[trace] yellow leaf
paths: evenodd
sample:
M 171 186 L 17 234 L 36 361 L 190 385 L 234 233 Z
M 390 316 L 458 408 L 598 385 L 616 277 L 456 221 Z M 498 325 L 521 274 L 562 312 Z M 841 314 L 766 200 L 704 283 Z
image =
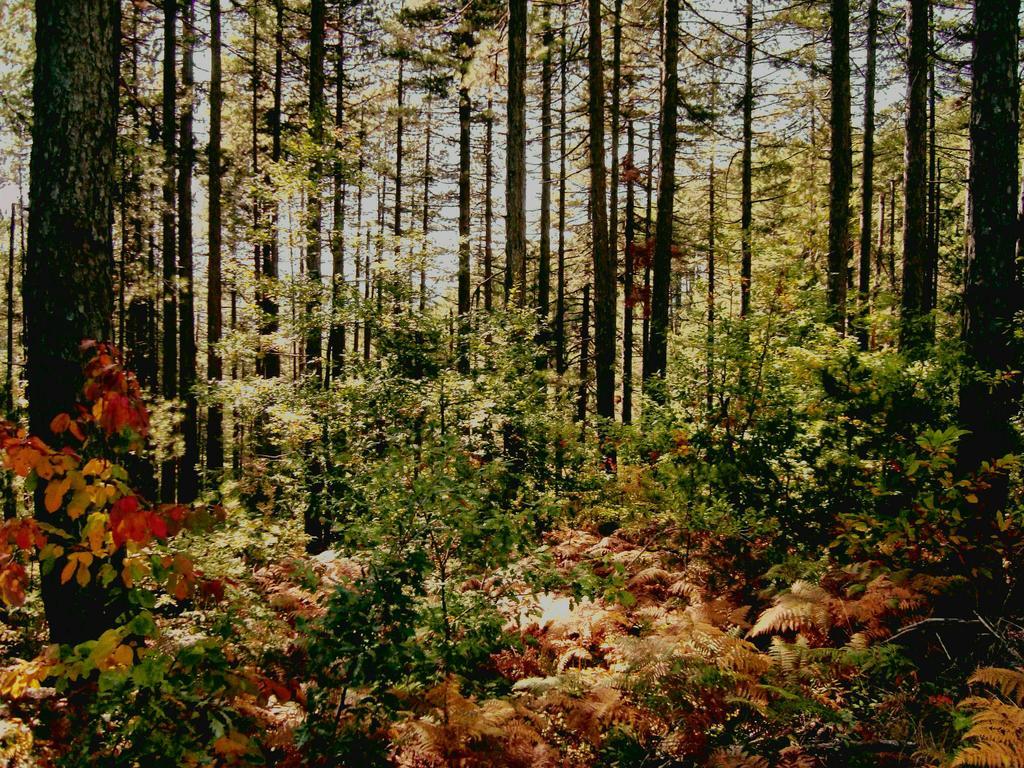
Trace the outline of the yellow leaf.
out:
M 67 514 L 73 521 L 83 515 L 91 504 L 89 491 L 84 489 L 74 492 L 67 508 Z
M 98 458 L 93 458 L 86 463 L 82 470 L 82 474 L 86 476 L 94 475 L 97 476 L 106 477 L 107 473 L 107 462 Z
M 105 543 L 107 532 L 107 525 L 108 515 L 101 512 L 94 512 L 89 517 L 86 528 L 86 532 L 91 552 L 96 555 L 101 556 L 106 553 Z
M 74 573 L 76 568 L 76 561 L 69 558 L 68 561 L 62 570 L 60 579 L 62 584 L 66 583 L 70 580 Z
M 70 479 L 66 478 L 50 480 L 46 488 L 44 502 L 47 512 L 54 513 L 60 508 L 65 494 L 70 486 Z
M 965 501 L 971 504 L 978 504 L 978 498 L 976 494 L 971 493 L 964 496 Z
M 124 667 L 131 666 L 133 662 L 133 652 L 131 647 L 126 645 L 122 644 L 115 651 L 112 656 L 112 665 Z

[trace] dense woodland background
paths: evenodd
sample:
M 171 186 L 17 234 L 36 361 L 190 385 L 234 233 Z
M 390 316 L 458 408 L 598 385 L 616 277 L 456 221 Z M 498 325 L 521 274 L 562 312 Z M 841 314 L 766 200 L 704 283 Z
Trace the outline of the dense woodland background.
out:
M 15 766 L 607 766 L 611 767 L 1024 766 L 1024 503 L 1019 439 L 1024 212 L 1020 191 L 1019 0 L 588 0 L 584 2 L 449 0 L 5 0 L 0 6 L 0 286 L 3 290 L 0 760 Z

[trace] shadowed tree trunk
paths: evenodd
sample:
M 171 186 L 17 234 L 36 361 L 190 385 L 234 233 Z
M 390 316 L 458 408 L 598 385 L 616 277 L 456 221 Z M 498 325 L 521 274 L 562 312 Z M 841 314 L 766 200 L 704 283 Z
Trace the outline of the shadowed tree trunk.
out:
M 192 203 L 192 180 L 194 160 L 193 113 L 194 92 L 193 57 L 195 34 L 194 22 L 195 18 L 194 0 L 186 0 L 183 12 L 182 82 L 185 94 L 180 126 L 178 215 L 179 219 L 179 239 L 180 337 L 179 341 L 180 361 L 180 388 L 185 407 L 182 428 L 184 439 L 184 452 L 179 463 L 178 476 L 178 499 L 183 502 L 193 502 L 198 494 L 199 445 L 198 440 L 198 403 L 195 391 L 197 354 L 195 332 L 194 299 Z
M 867 325 L 867 318 L 870 308 L 870 287 L 872 239 L 874 235 L 872 221 L 874 190 L 873 186 L 876 59 L 876 46 L 878 19 L 878 0 L 869 0 L 865 81 L 861 213 L 861 224 L 859 249 L 858 292 L 859 314 L 857 332 L 860 348 L 867 351 L 869 344 L 869 331 Z
M 537 361 L 539 367 L 546 368 L 549 363 L 550 351 L 548 347 L 549 337 L 551 254 L 551 136 L 552 58 L 554 51 L 554 37 L 551 22 L 551 3 L 545 1 L 543 9 L 543 58 L 541 64 L 541 177 L 540 228 L 537 305 L 539 330 L 538 339 L 540 350 Z
M 634 271 L 635 215 L 635 184 L 636 170 L 634 162 L 635 142 L 635 134 L 633 118 L 629 115 L 627 125 L 627 181 L 624 230 L 624 291 L 625 299 L 623 313 L 623 361 L 622 384 L 622 420 L 624 424 L 632 423 L 633 369 L 633 309 L 635 300 Z
M 991 376 L 1021 369 L 1019 342 L 1014 339 L 1014 315 L 1021 309 L 1020 280 L 1015 263 L 1018 189 L 1019 85 L 1017 71 L 1017 23 L 1020 0 L 977 0 L 975 10 L 975 33 L 970 131 L 971 153 L 969 173 L 968 224 L 962 337 L 969 360 L 981 375 L 966 375 L 960 391 L 960 420 L 971 433 L 962 440 L 959 458 L 962 470 L 973 471 L 984 461 L 999 458 L 1018 449 L 1018 440 L 1011 419 L 1019 408 L 1020 378 L 1019 373 L 992 384 Z M 1006 503 L 1008 483 L 1005 474 L 980 496 L 983 511 L 992 515 Z
M 831 118 L 830 192 L 827 294 L 828 317 L 833 326 L 841 333 L 845 332 L 849 259 L 851 251 L 850 220 L 850 198 L 852 182 L 852 141 L 851 118 L 849 0 L 831 0 Z
M 567 18 L 567 7 L 563 4 L 559 48 L 559 70 L 560 90 L 559 113 L 559 192 L 558 215 L 557 281 L 554 351 L 556 371 L 561 375 L 567 371 L 566 350 L 566 273 L 565 250 L 566 204 L 567 104 L 567 48 L 566 37 L 568 33 Z
M 176 275 L 175 200 L 176 80 L 176 3 L 166 2 L 164 10 L 163 35 L 163 105 L 162 126 L 163 170 L 162 251 L 162 394 L 166 400 L 174 400 L 178 395 L 177 348 L 177 298 Z M 160 496 L 163 502 L 173 502 L 176 496 L 174 459 L 166 459 L 161 466 Z
M 319 154 L 322 148 L 326 107 L 324 91 L 325 23 L 325 0 L 311 0 L 311 24 L 309 54 L 309 109 L 310 133 L 314 151 L 314 158 L 309 169 L 309 193 L 306 232 L 306 273 L 309 295 L 304 319 L 307 324 L 305 339 L 304 371 L 318 381 L 321 375 L 322 335 L 318 317 L 321 306 L 321 267 L 322 203 L 319 186 L 322 170 Z
M 466 76 L 470 60 L 464 59 L 461 66 L 463 79 L 460 83 L 458 94 L 459 138 L 458 211 L 458 312 L 459 316 L 458 367 L 460 372 L 469 373 L 468 337 L 469 331 L 471 264 L 470 244 L 471 230 L 471 120 L 472 108 L 468 83 Z M 460 47 L 466 50 L 466 56 L 471 56 L 472 34 L 468 33 L 463 39 Z M 490 168 L 489 149 L 487 163 Z M 486 289 L 489 297 L 489 284 Z
M 753 0 L 746 0 L 745 14 L 744 63 L 743 123 L 741 215 L 741 297 L 740 316 L 744 318 L 750 313 L 752 269 L 752 142 L 753 80 Z
M 85 338 L 109 341 L 114 308 L 112 231 L 119 74 L 120 12 L 117 0 L 37 0 L 36 5 L 36 59 L 34 71 L 32 140 L 29 197 L 29 231 L 24 280 L 27 368 L 30 432 L 53 445 L 60 445 L 59 438 L 50 432 L 50 420 L 59 412 L 72 413 L 82 385 L 80 341 Z M 41 578 L 42 599 L 52 642 L 75 644 L 97 636 L 113 625 L 126 606 L 95 579 L 84 589 L 74 580 L 60 584 L 63 556 Z M 60 528 L 68 517 L 48 514 L 40 492 L 36 494 L 36 517 Z
M 616 314 L 616 269 L 611 257 L 608 238 L 607 190 L 604 161 L 604 87 L 601 24 L 601 0 L 588 0 L 589 37 L 588 42 L 588 98 L 591 228 L 594 272 L 594 339 L 596 386 L 596 412 L 600 418 L 614 419 Z
M 526 168 L 525 137 L 526 132 L 525 115 L 526 49 L 527 37 L 527 0 L 509 0 L 508 45 L 508 89 L 507 112 L 506 187 L 507 210 L 506 219 L 506 272 L 505 276 L 506 302 L 521 307 L 526 306 L 526 261 L 525 208 Z
M 927 92 L 928 0 L 909 0 L 907 12 L 907 36 L 908 40 L 904 183 L 903 270 L 900 329 L 900 350 L 913 356 L 922 356 L 929 338 L 925 329 L 929 289 L 927 274 L 928 243 L 927 232 Z
M 211 59 L 210 92 L 210 135 L 208 161 L 208 215 L 209 239 L 207 313 L 207 377 L 216 385 L 223 377 L 222 361 L 217 346 L 222 336 L 222 280 L 221 257 L 222 242 L 221 199 L 221 171 L 222 105 L 221 30 L 220 0 L 210 0 L 210 37 Z M 209 406 L 207 417 L 206 466 L 215 473 L 224 466 L 223 411 L 219 402 Z
M 335 129 L 338 134 L 333 145 L 337 156 L 333 164 L 333 210 L 331 303 L 332 307 L 328 346 L 330 351 L 329 379 L 333 381 L 343 376 L 346 332 L 342 314 L 345 308 L 345 227 L 347 182 L 341 157 L 343 146 L 341 136 L 344 128 L 345 52 L 344 12 L 339 10 L 338 24 L 339 32 L 336 54 Z
M 662 77 L 663 81 L 660 132 L 661 175 L 659 180 L 653 261 L 651 306 L 649 336 L 644 362 L 644 381 L 664 376 L 667 362 L 667 339 L 669 327 L 669 289 L 671 277 L 671 248 L 672 244 L 675 184 L 675 159 L 677 138 L 678 88 L 678 42 L 679 0 L 664 0 L 664 35 Z M 662 393 L 652 392 L 657 397 Z

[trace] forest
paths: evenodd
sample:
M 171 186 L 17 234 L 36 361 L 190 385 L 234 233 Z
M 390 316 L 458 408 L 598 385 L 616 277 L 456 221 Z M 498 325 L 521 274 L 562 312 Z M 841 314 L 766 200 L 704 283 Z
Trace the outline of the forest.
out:
M 143 768 L 279 766 L 283 768 L 1024 768 L 1024 199 L 1021 181 L 1020 0 L 0 0 L 0 766 Z

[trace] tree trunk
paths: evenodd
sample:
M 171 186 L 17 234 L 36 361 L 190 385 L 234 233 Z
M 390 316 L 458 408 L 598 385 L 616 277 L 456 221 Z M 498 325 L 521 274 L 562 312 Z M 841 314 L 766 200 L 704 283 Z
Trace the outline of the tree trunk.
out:
M 425 313 L 427 304 L 427 272 L 430 242 L 429 241 L 431 229 L 430 224 L 432 171 L 432 150 L 431 146 L 433 117 L 432 110 L 432 101 L 428 95 L 428 100 L 425 131 L 424 164 L 423 171 L 423 194 L 421 228 L 423 239 L 423 243 L 419 273 L 420 280 L 419 291 L 419 310 L 421 314 Z
M 166 2 L 164 10 L 163 35 L 164 44 L 163 65 L 163 105 L 162 128 L 163 162 L 162 257 L 162 396 L 169 401 L 176 399 L 178 393 L 177 348 L 177 310 L 175 212 L 175 156 L 176 122 L 175 116 L 177 79 L 176 72 L 176 3 Z M 161 466 L 160 496 L 163 502 L 173 502 L 176 497 L 174 459 L 166 459 Z
M 741 290 L 740 317 L 745 319 L 750 313 L 752 269 L 752 142 L 753 80 L 753 0 L 746 0 L 745 14 L 744 62 L 743 125 L 741 215 Z
M 185 503 L 194 501 L 198 494 L 199 447 L 198 440 L 198 404 L 196 392 L 196 348 L 194 302 L 192 202 L 192 180 L 194 160 L 193 115 L 194 84 L 193 67 L 193 53 L 195 37 L 195 15 L 194 0 L 186 0 L 183 11 L 183 24 L 182 82 L 185 93 L 181 119 L 179 149 L 179 214 L 180 358 L 180 388 L 185 407 L 182 428 L 184 439 L 184 452 L 179 463 L 178 478 L 178 499 Z
M 707 290 L 706 305 L 707 321 L 706 344 L 706 408 L 710 420 L 713 405 L 714 387 L 714 376 L 716 305 L 716 190 L 715 186 L 716 174 L 715 158 L 712 154 L 709 170 L 707 254 L 706 268 L 707 272 Z
M 271 337 L 277 334 L 279 309 L 275 292 L 279 269 L 280 250 L 279 241 L 279 219 L 278 204 L 274 201 L 271 216 L 270 240 L 263 249 L 263 263 L 261 272 L 264 284 L 260 302 L 262 317 L 260 336 Z M 280 161 L 282 153 L 283 45 L 283 21 L 284 0 L 275 0 L 275 54 L 272 119 L 272 140 L 271 159 L 276 164 Z M 279 351 L 272 344 L 262 351 L 260 367 L 264 378 L 275 378 L 281 376 L 281 361 Z
M 543 58 L 541 64 L 541 177 L 540 228 L 537 308 L 538 312 L 540 352 L 537 361 L 540 368 L 547 368 L 549 361 L 549 336 L 551 257 L 551 150 L 552 92 L 552 58 L 554 51 L 554 37 L 551 21 L 551 2 L 545 0 L 543 8 Z
M 487 312 L 493 311 L 493 236 L 492 232 L 493 214 L 493 200 L 492 196 L 493 180 L 493 107 L 492 100 L 489 95 L 487 105 L 487 114 L 485 118 L 485 193 L 484 216 L 484 272 L 483 279 L 484 307 Z
M 596 411 L 598 416 L 607 419 L 614 419 L 616 314 L 615 265 L 611 258 L 608 240 L 607 189 L 605 174 L 604 137 L 604 87 L 601 24 L 601 0 L 588 0 L 589 37 L 588 42 L 588 97 L 591 225 L 594 276 L 594 328 L 595 368 L 597 388 Z
M 960 389 L 960 417 L 963 427 L 972 431 L 962 441 L 959 457 L 962 470 L 973 471 L 984 461 L 999 458 L 1018 449 L 1018 441 L 1011 419 L 1019 407 L 1020 383 L 1019 374 L 990 383 L 992 376 L 1020 369 L 1020 349 L 1015 337 L 1015 314 L 1021 309 L 1020 284 L 1015 262 L 1018 186 L 1019 81 L 1017 63 L 1017 39 L 1019 0 L 976 0 L 970 133 L 971 147 L 969 175 L 968 224 L 962 337 L 968 359 L 982 376 L 966 375 Z M 982 499 L 982 508 L 991 515 L 1006 502 L 1007 484 L 1005 476 L 994 480 Z
M 633 367 L 633 309 L 635 302 L 634 268 L 635 220 L 635 182 L 636 170 L 634 162 L 635 142 L 633 117 L 629 116 L 627 124 L 627 169 L 628 173 L 625 208 L 624 237 L 625 244 L 624 255 L 624 287 L 623 332 L 622 412 L 622 422 L 629 425 L 632 421 Z
M 211 49 L 210 100 L 210 131 L 208 165 L 208 215 L 209 239 L 207 313 L 207 378 L 216 385 L 223 377 L 222 361 L 217 347 L 222 337 L 222 281 L 221 258 L 222 241 L 221 194 L 222 189 L 221 174 L 222 105 L 223 99 L 222 81 L 220 0 L 210 0 L 210 45 Z M 207 416 L 206 464 L 208 469 L 217 472 L 224 466 L 223 411 L 219 403 L 210 404 Z
M 671 251 L 673 231 L 675 180 L 675 159 L 677 140 L 678 87 L 678 42 L 679 0 L 665 0 L 664 11 L 663 79 L 660 136 L 661 175 L 659 179 L 653 264 L 651 309 L 648 346 L 645 351 L 644 370 L 645 383 L 652 378 L 664 376 L 667 362 L 667 340 L 669 325 L 669 289 L 671 277 Z M 653 392 L 654 396 L 662 396 L 662 392 Z
M 526 307 L 526 254 L 525 209 L 526 167 L 525 138 L 526 131 L 525 116 L 526 50 L 527 42 L 527 0 L 509 0 L 508 45 L 508 89 L 507 112 L 506 187 L 507 212 L 506 217 L 506 273 L 505 277 L 506 301 L 521 307 Z
M 903 276 L 900 327 L 900 350 L 914 357 L 923 355 L 928 342 L 927 323 L 928 288 L 927 261 L 929 245 L 927 235 L 927 95 L 928 0 L 909 0 L 907 14 L 908 48 L 905 147 L 903 258 Z
M 609 220 L 608 241 L 609 261 L 617 271 L 618 262 L 618 192 L 620 171 L 619 162 L 619 145 L 621 130 L 621 105 L 622 15 L 622 0 L 614 0 L 613 7 L 612 43 L 613 51 L 612 58 L 611 111 L 609 204 L 608 216 Z
M 581 425 L 581 434 L 585 432 L 589 379 L 590 338 L 591 287 L 589 282 L 583 286 L 583 297 L 582 314 L 580 330 L 580 347 L 579 378 L 577 402 L 577 419 Z
M 865 81 L 861 213 L 859 265 L 859 313 L 857 333 L 861 350 L 867 350 L 869 345 L 868 315 L 870 310 L 870 283 L 873 230 L 872 218 L 874 195 L 873 181 L 874 163 L 874 129 L 877 31 L 878 23 L 878 0 L 869 0 Z
M 829 321 L 841 333 L 845 333 L 849 259 L 851 251 L 850 222 L 850 196 L 852 184 L 852 142 L 851 117 L 849 0 L 831 0 L 831 118 L 830 191 L 828 271 L 827 284 L 827 304 Z
M 112 232 L 119 77 L 120 12 L 116 0 L 37 0 L 33 97 L 34 111 L 30 168 L 28 247 L 25 262 L 24 288 L 30 433 L 55 446 L 61 439 L 50 432 L 51 419 L 60 412 L 73 413 L 83 382 L 79 344 L 83 338 L 109 341 L 114 308 Z M 74 644 L 96 637 L 113 624 L 126 606 L 95 578 L 84 589 L 73 580 L 60 584 L 64 556 L 41 579 L 42 599 L 52 642 Z M 47 513 L 41 493 L 36 494 L 36 518 L 58 527 L 67 526 L 67 515 Z M 77 523 L 72 534 L 77 540 Z
M 323 144 L 326 107 L 324 91 L 325 23 L 325 0 L 312 0 L 309 57 L 309 105 L 311 138 L 314 149 L 314 157 L 309 172 L 309 192 L 306 234 L 306 276 L 308 284 L 309 296 L 307 300 L 305 320 L 307 324 L 305 343 L 304 372 L 319 382 L 321 374 L 322 335 L 318 317 L 321 307 L 321 261 L 322 205 L 320 186 L 322 163 L 319 157 Z
M 471 282 L 471 256 L 470 252 L 471 222 L 471 115 L 472 109 L 468 84 L 460 85 L 458 92 L 459 138 L 458 213 L 458 335 L 458 370 L 464 374 L 469 372 L 469 325 Z M 471 34 L 468 40 L 463 40 L 463 47 L 471 45 Z M 463 74 L 465 78 L 469 62 L 465 60 Z M 489 153 L 487 163 L 490 168 Z
M 345 249 L 346 181 L 341 156 L 343 150 L 342 135 L 344 123 L 345 54 L 344 13 L 343 6 L 339 5 L 339 15 L 338 22 L 339 36 L 336 48 L 336 86 L 335 127 L 337 135 L 333 146 L 337 155 L 333 164 L 333 218 L 331 303 L 332 307 L 328 346 L 330 350 L 329 378 L 333 381 L 343 376 L 346 332 L 342 315 L 345 308 Z
M 566 348 L 566 282 L 565 243 L 566 209 L 567 99 L 567 52 L 566 37 L 568 33 L 567 16 L 567 7 L 563 4 L 560 37 L 559 71 L 560 87 L 559 118 L 559 199 L 558 207 L 557 284 L 555 331 L 555 366 L 559 376 L 567 371 Z

